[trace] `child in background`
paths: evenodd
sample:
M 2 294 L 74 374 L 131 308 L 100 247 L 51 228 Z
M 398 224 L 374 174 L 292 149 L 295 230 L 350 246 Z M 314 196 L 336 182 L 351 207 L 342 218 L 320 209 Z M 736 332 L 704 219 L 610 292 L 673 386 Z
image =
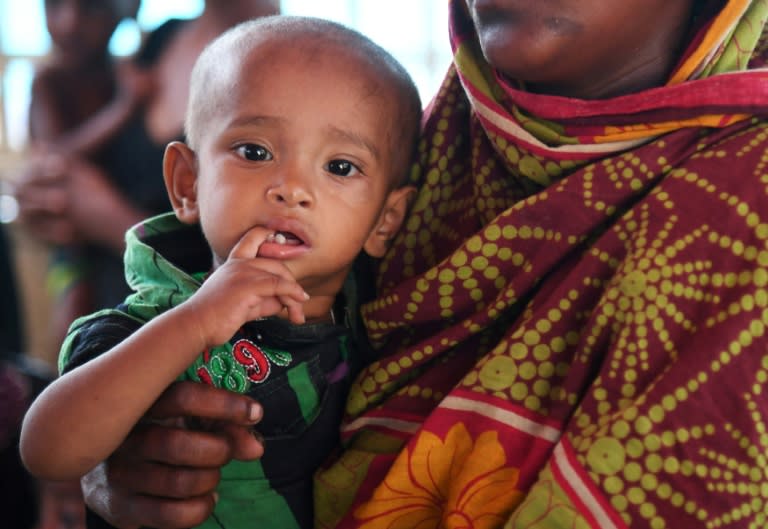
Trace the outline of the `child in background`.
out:
M 338 430 L 349 381 L 360 362 L 358 344 L 337 302 L 361 249 L 372 258 L 382 257 L 403 219 L 414 188 L 405 184 L 420 125 L 421 106 L 418 93 L 407 72 L 387 53 L 361 34 L 327 20 L 293 17 L 269 17 L 238 25 L 205 49 L 193 71 L 186 126 L 187 143 L 173 142 L 167 147 L 163 178 L 175 213 L 156 217 L 134 227 L 127 235 L 126 278 L 135 291 L 117 310 L 105 311 L 77 321 L 63 347 L 60 364 L 63 374 L 36 400 L 24 421 L 21 456 L 32 473 L 52 479 L 69 479 L 84 474 L 114 450 L 169 384 L 181 376 L 252 395 L 262 406 L 244 411 L 243 417 L 264 439 L 264 456 L 256 462 L 231 462 L 223 471 L 216 508 L 204 527 L 313 527 L 311 475 L 338 443 Z
M 49 58 L 36 73 L 32 85 L 29 113 L 30 167 L 37 164 L 48 173 L 62 170 L 72 156 L 82 157 L 101 167 L 107 164 L 109 142 L 120 128 L 137 110 L 151 88 L 150 77 L 127 61 L 118 64 L 109 51 L 109 42 L 117 26 L 123 19 L 136 17 L 141 0 L 45 0 L 45 19 L 52 46 Z M 58 346 L 74 318 L 95 310 L 87 276 L 87 266 L 76 244 L 59 244 L 54 251 L 48 274 L 48 287 L 53 301 L 51 341 Z
M 33 80 L 29 116 L 30 137 L 33 149 L 48 149 L 68 153 L 73 152 L 97 157 L 99 149 L 131 114 L 148 91 L 145 79 L 126 67 L 123 76 L 119 76 L 115 58 L 109 53 L 109 43 L 116 28 L 123 19 L 136 17 L 141 0 L 45 0 L 45 12 L 46 26 L 52 42 L 52 49 L 48 60 L 35 75 Z
M 29 111 L 30 163 L 60 163 L 62 159 L 58 154 L 66 155 L 75 153 L 87 157 L 95 163 L 103 163 L 105 154 L 102 148 L 140 102 L 146 89 L 142 78 L 125 68 L 118 74 L 118 65 L 109 51 L 109 42 L 117 26 L 123 19 L 136 17 L 141 0 L 44 0 L 46 26 L 52 43 L 50 54 L 33 78 Z M 82 277 L 77 248 L 60 246 L 54 250 L 49 268 L 48 280 L 52 303 L 51 342 L 60 343 L 73 319 L 92 310 L 89 291 Z M 83 510 L 79 485 L 76 480 L 70 483 L 44 482 L 40 484 L 40 527 L 50 527 L 64 522 L 78 528 L 83 525 Z

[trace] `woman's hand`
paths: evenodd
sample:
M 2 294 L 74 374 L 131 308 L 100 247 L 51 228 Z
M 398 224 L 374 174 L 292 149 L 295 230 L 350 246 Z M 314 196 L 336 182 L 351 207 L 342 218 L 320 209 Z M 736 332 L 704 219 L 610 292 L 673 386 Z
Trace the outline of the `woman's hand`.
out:
M 220 468 L 232 459 L 251 460 L 259 458 L 263 452 L 263 445 L 250 428 L 261 418 L 261 407 L 248 397 L 194 382 L 180 382 L 173 385 L 161 396 L 142 422 L 111 457 L 81 479 L 86 505 L 111 524 L 122 529 L 132 529 L 144 526 L 156 527 L 161 529 L 191 527 L 203 522 L 213 510 L 215 503 L 215 490 L 220 478 Z M 211 427 L 201 431 L 171 426 L 168 420 L 180 417 L 202 419 Z

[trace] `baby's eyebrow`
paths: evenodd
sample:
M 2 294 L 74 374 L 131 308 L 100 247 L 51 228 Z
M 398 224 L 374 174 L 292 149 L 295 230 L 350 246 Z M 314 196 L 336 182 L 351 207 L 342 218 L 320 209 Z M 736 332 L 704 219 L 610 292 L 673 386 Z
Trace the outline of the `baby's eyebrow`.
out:
M 281 117 L 265 115 L 250 115 L 238 117 L 229 125 L 236 127 L 260 125 L 279 124 L 287 122 L 287 120 Z
M 378 163 L 381 161 L 381 157 L 380 150 L 374 142 L 368 138 L 358 133 L 333 126 L 329 126 L 328 129 L 330 136 L 337 139 L 348 141 L 370 152 Z

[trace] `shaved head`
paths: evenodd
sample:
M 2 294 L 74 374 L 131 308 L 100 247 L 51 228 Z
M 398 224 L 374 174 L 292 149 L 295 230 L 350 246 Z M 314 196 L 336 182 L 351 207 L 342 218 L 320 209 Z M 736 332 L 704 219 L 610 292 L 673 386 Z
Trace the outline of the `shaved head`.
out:
M 397 115 L 392 117 L 392 143 L 407 140 L 409 147 L 414 146 L 419 132 L 421 112 L 421 102 L 416 88 L 408 72 L 386 51 L 367 37 L 338 23 L 319 18 L 284 16 L 260 17 L 240 24 L 227 31 L 214 41 L 202 52 L 192 72 L 189 103 L 186 116 L 185 131 L 187 142 L 193 150 L 198 150 L 206 122 L 221 109 L 232 89 L 244 75 L 269 75 L 268 63 L 270 55 L 260 59 L 259 68 L 247 71 L 253 64 L 249 59 L 261 51 L 288 49 L 301 57 L 301 61 L 312 61 L 319 56 L 338 56 L 339 60 L 359 62 L 361 72 L 372 72 L 377 82 L 372 90 L 386 90 L 397 98 Z M 402 174 L 406 174 L 414 151 L 393 148 L 392 153 L 397 159 L 392 162 Z M 268 95 L 254 93 L 254 97 L 267 97 Z M 302 62 L 296 62 L 296 68 L 302 68 Z

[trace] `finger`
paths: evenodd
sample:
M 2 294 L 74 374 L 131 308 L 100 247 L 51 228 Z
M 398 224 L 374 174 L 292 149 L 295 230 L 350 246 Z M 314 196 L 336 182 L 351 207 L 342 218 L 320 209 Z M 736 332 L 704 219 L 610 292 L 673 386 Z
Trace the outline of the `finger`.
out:
M 17 195 L 20 209 L 22 212 L 35 214 L 39 213 L 62 214 L 67 210 L 69 202 L 69 196 L 64 188 L 56 186 L 34 186 Z
M 129 490 L 136 494 L 181 499 L 212 494 L 215 490 L 220 480 L 220 468 L 206 468 L 171 466 L 153 462 L 143 461 L 119 467 L 113 465 L 109 466 L 110 482 L 119 483 L 122 490 Z
M 163 393 L 150 410 L 147 415 L 153 418 L 163 418 L 185 416 L 190 416 L 232 422 L 239 424 L 254 424 L 262 418 L 262 408 L 257 402 L 246 396 L 203 384 L 188 381 L 174 383 Z
M 252 269 L 254 279 L 259 273 L 258 295 L 264 298 L 273 297 L 280 301 L 280 305 L 274 308 L 279 311 L 288 306 L 292 306 L 294 313 L 303 312 L 302 306 L 310 297 L 293 276 L 284 263 L 274 259 L 253 258 L 239 261 Z
M 33 158 L 31 162 L 19 172 L 17 179 L 17 184 L 21 189 L 38 185 L 55 185 L 60 183 L 64 180 L 66 173 L 67 165 L 61 156 L 54 155 L 47 155 Z
M 260 296 L 260 303 L 254 307 L 249 316 L 250 320 L 266 316 L 280 314 L 283 310 L 287 311 L 288 317 L 293 323 L 300 324 L 305 322 L 304 304 L 310 297 L 297 282 L 292 279 L 287 279 L 274 275 L 264 277 L 263 282 L 258 286 L 258 290 L 253 290 Z
M 40 177 L 52 181 L 57 181 L 63 179 L 71 166 L 72 157 L 64 156 L 63 154 L 54 152 L 42 156 L 39 166 L 40 170 Z
M 287 312 L 289 321 L 296 324 L 302 324 L 306 321 L 303 307 L 303 303 L 308 299 L 308 295 L 305 299 L 298 300 L 285 296 L 280 296 L 279 299 Z
M 262 293 L 263 296 L 274 296 L 286 306 L 290 305 L 295 306 L 300 310 L 303 305 L 310 297 L 302 287 L 292 278 L 288 279 L 273 274 L 271 280 L 271 284 L 266 286 L 265 290 Z
M 141 423 L 118 450 L 121 457 L 137 462 L 148 461 L 178 466 L 190 466 L 198 468 L 217 468 L 227 463 L 232 457 L 233 448 L 230 443 L 229 437 L 221 432 L 192 430 L 187 428 L 171 427 L 150 423 Z
M 248 266 L 252 267 L 256 271 L 268 273 L 298 285 L 292 273 L 282 261 L 275 259 L 256 257 L 250 257 L 240 260 L 246 262 Z
M 215 494 L 208 494 L 203 496 L 181 499 L 153 496 L 139 496 L 121 497 L 114 500 L 110 506 L 110 510 L 119 512 L 123 515 L 115 517 L 118 524 L 121 520 L 125 520 L 132 524 L 138 522 L 141 527 L 161 527 L 165 529 L 181 529 L 198 526 L 210 516 L 215 506 Z
M 264 452 L 264 442 L 262 436 L 252 427 L 246 427 L 230 423 L 220 423 L 216 426 L 223 434 L 227 436 L 230 442 L 231 451 L 231 458 L 243 461 L 250 461 L 260 458 Z
M 245 233 L 235 245 L 230 252 L 229 259 L 248 259 L 256 257 L 260 246 L 274 231 L 261 227 L 254 227 Z

